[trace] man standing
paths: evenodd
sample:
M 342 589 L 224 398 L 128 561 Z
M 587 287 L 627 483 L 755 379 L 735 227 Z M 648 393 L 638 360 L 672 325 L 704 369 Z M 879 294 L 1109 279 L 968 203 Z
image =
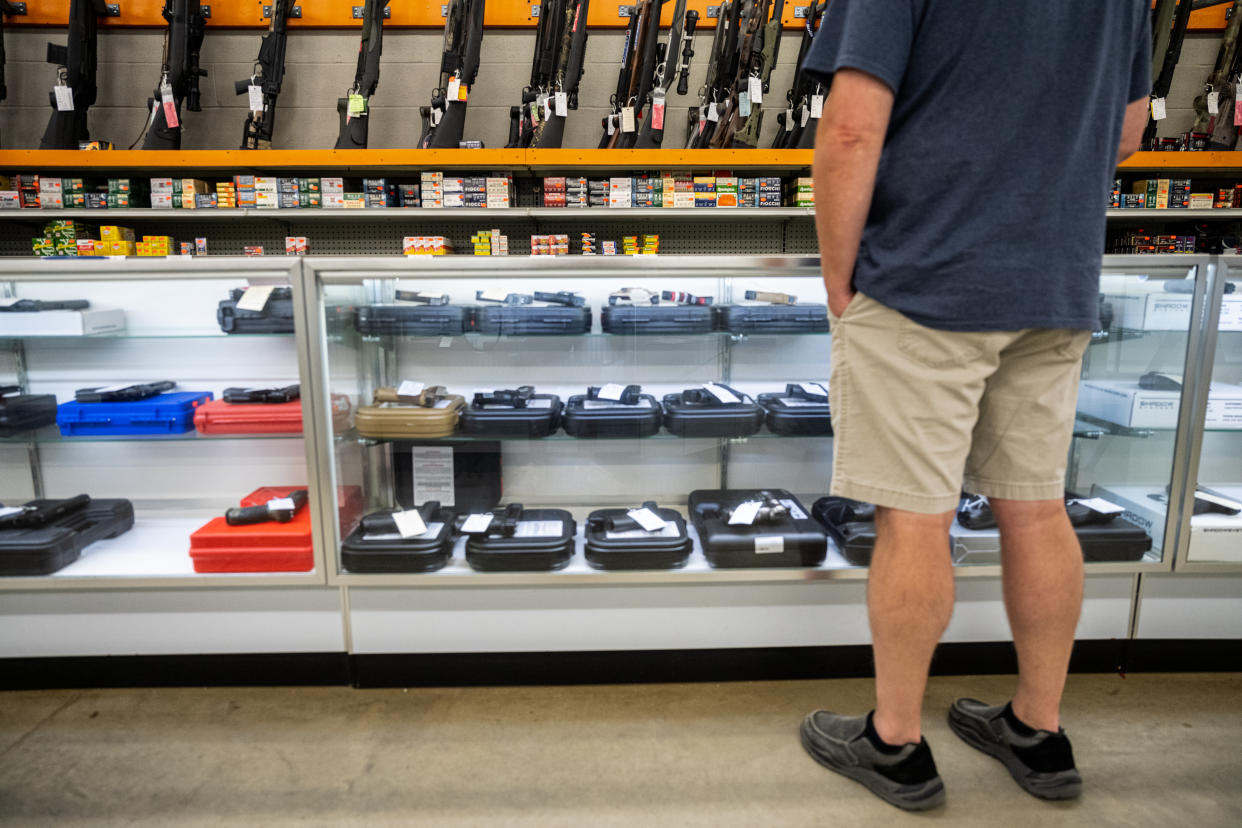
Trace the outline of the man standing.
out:
M 1082 354 L 1098 321 L 1097 297 L 1109 190 L 1116 164 L 1138 148 L 1150 87 L 1150 0 L 953 0 L 831 0 L 805 66 L 832 84 L 817 131 L 814 166 L 819 244 L 833 327 L 830 390 L 835 436 L 832 493 L 876 504 L 877 538 L 870 571 L 868 605 L 876 670 L 876 707 L 864 717 L 816 711 L 802 722 L 802 743 L 815 759 L 903 809 L 922 810 L 942 804 L 945 790 L 920 727 L 922 700 L 933 651 L 951 616 L 955 589 L 947 536 L 961 488 L 989 497 L 1002 537 L 1003 592 L 1019 662 L 1019 682 L 1012 703 L 996 706 L 961 698 L 949 710 L 950 727 L 966 742 L 1000 760 L 1024 789 L 1041 798 L 1077 797 L 1082 785 L 1058 711 L 1082 600 L 1083 556 L 1061 500 Z

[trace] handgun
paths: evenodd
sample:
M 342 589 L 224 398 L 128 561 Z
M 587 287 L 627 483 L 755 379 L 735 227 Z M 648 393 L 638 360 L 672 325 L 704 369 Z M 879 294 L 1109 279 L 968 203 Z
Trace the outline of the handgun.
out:
M 245 507 L 232 507 L 226 510 L 225 517 L 226 523 L 231 526 L 250 525 L 273 521 L 281 523 L 289 523 L 308 502 L 308 490 L 300 489 L 280 498 L 275 498 L 261 505 Z
M 472 407 L 479 408 L 489 405 L 495 405 L 511 407 L 517 409 L 524 409 L 534 394 L 534 387 L 527 385 L 513 389 L 497 390 L 491 393 L 476 392 L 472 402 Z
M 362 519 L 361 524 L 364 536 L 376 534 L 390 534 L 399 532 L 398 528 L 391 512 L 378 512 L 366 516 Z M 417 510 L 425 525 L 429 526 L 441 514 L 441 501 L 428 501 L 421 505 Z
M 174 389 L 177 384 L 172 381 L 156 381 L 158 382 L 102 387 L 94 387 L 75 390 L 75 401 L 79 403 L 120 402 L 140 401 Z
M 747 290 L 744 295 L 745 300 L 767 302 L 773 304 L 784 304 L 789 305 L 796 304 L 797 297 L 793 295 L 783 293 Z
M 585 305 L 585 298 L 571 291 L 547 292 L 535 291 L 533 294 L 533 300 L 572 307 L 581 307 Z
M 435 306 L 440 306 L 447 305 L 450 299 L 448 294 L 438 294 L 426 293 L 419 291 L 409 291 L 397 290 L 395 296 L 398 301 L 405 301 Z
M 233 387 L 224 389 L 222 397 L 224 401 L 230 403 L 260 403 L 265 404 L 288 403 L 300 399 L 300 385 L 295 384 L 284 387 L 252 388 Z
M 23 299 L 8 305 L 0 306 L 0 312 L 35 312 L 55 310 L 83 310 L 89 308 L 89 302 L 85 300 L 46 301 L 30 299 Z
M 22 506 L 19 511 L 0 518 L 0 529 L 27 529 L 45 526 L 65 516 L 88 506 L 91 500 L 88 495 L 82 494 L 71 498 L 46 502 L 42 506 Z
M 614 401 L 626 405 L 636 405 L 640 401 L 642 390 L 640 385 L 634 384 L 625 386 L 619 398 Z M 589 386 L 587 392 L 587 398 L 591 400 L 600 400 L 599 395 L 602 387 L 596 386 Z M 615 400 L 607 400 L 611 403 Z
M 817 383 L 789 383 L 786 387 L 786 397 L 796 399 L 814 402 L 827 403 L 829 398 L 825 388 L 821 385 Z M 819 393 L 813 390 L 809 390 L 807 386 L 814 388 L 820 388 L 825 393 Z

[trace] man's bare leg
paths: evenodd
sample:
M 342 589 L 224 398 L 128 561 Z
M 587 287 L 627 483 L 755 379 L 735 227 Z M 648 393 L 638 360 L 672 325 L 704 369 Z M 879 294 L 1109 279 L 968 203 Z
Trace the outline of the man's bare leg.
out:
M 1001 532 L 1004 598 L 1019 662 L 1019 683 L 1012 704 L 1015 717 L 1030 727 L 1056 732 L 1059 726 L 1059 708 L 1082 604 L 1083 588 L 1083 560 L 1081 548 L 1061 500 L 1025 501 L 990 499 Z
M 947 533 L 953 512 L 927 515 L 880 507 L 876 511 L 877 537 L 871 563 L 868 590 L 868 604 L 876 671 L 876 710 L 873 723 L 880 738 L 892 746 L 921 741 L 922 702 L 932 655 L 953 611 L 954 580 Z

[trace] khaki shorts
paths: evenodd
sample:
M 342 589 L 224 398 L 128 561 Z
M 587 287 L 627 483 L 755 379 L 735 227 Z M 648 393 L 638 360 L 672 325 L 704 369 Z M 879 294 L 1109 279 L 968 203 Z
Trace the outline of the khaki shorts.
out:
M 860 293 L 854 297 L 841 318 L 832 318 L 830 401 L 835 438 L 832 494 L 916 513 L 942 513 L 956 508 L 961 489 L 1000 499 L 1041 500 L 1062 498 L 1083 353 L 1091 337 L 1087 330 L 1039 329 L 995 332 L 955 332 L 930 329 Z

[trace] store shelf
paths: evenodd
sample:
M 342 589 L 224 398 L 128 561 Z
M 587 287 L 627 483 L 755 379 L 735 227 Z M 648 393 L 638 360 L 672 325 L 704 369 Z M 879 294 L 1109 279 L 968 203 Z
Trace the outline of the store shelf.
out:
M 1185 172 L 1201 172 L 1237 175 L 1242 169 L 1242 152 L 1236 151 L 1190 152 L 1149 152 L 1145 151 L 1134 154 L 1119 166 L 1118 170 L 1124 172 L 1155 170 Z
M 67 342 L 113 340 L 198 340 L 202 339 L 221 340 L 290 339 L 294 337 L 294 333 L 248 334 L 226 334 L 217 328 L 213 331 L 209 329 L 197 330 L 184 330 L 168 329 L 130 332 L 126 331 L 99 334 L 79 335 L 8 334 L 0 330 L 0 340 L 16 340 L 46 342 Z
M 103 588 L 108 589 L 180 586 L 191 587 L 226 584 L 241 585 L 322 584 L 324 579 L 320 573 L 271 573 L 199 574 L 194 571 L 189 552 L 189 536 L 216 515 L 204 512 L 192 516 L 171 518 L 138 514 L 133 528 L 118 537 L 99 541 L 86 547 L 77 561 L 49 576 L 0 577 L 0 590 Z
M 818 337 L 825 338 L 830 336 L 830 332 L 778 333 L 763 334 L 755 333 L 738 334 L 726 331 L 715 331 L 692 333 L 631 334 L 593 331 L 581 334 L 494 334 L 474 332 L 446 335 L 378 334 L 358 334 L 360 341 L 374 343 L 399 341 L 420 342 L 439 342 L 461 338 L 475 344 L 497 341 L 508 343 L 529 339 L 544 342 L 587 340 L 609 340 L 626 343 L 641 342 L 665 342 L 671 340 L 700 340 L 730 339 L 735 342 L 776 340 L 793 337 L 798 339 Z M 345 334 L 334 334 L 333 338 L 337 341 L 344 339 Z
M 303 433 L 287 434 L 203 434 L 193 430 L 187 432 L 170 434 L 104 435 L 91 435 L 69 436 L 60 434 L 56 425 L 7 437 L 0 437 L 0 444 L 57 444 L 80 443 L 125 443 L 178 442 L 203 441 L 216 442 L 226 440 L 274 440 L 303 439 Z
M 351 220 L 409 222 L 459 220 L 477 222 L 485 217 L 490 221 L 537 219 L 582 220 L 590 221 L 659 218 L 684 220 L 747 221 L 759 218 L 778 219 L 814 218 L 814 209 L 798 207 L 763 208 L 527 208 L 396 208 L 344 209 L 302 208 L 267 209 L 249 208 L 158 209 L 146 208 L 111 209 L 39 209 L 7 210 L 0 213 L 3 218 L 41 223 L 55 219 L 70 219 L 96 222 L 109 221 L 190 221 L 225 222 L 242 220 L 295 221 L 303 222 Z
M 433 444 L 439 442 L 448 444 L 464 442 L 513 442 L 534 444 L 547 443 L 567 443 L 594 444 L 602 442 L 633 443 L 651 441 L 663 442 L 670 441 L 686 443 L 692 442 L 725 443 L 732 445 L 742 445 L 753 439 L 776 439 L 790 441 L 832 439 L 832 435 L 781 435 L 762 429 L 757 433 L 742 437 L 681 437 L 662 429 L 654 435 L 646 437 L 625 436 L 611 437 L 575 437 L 560 430 L 545 437 L 513 437 L 490 435 L 455 434 L 441 438 L 405 437 L 382 438 L 361 436 L 351 431 L 352 438 L 362 445 L 371 446 L 387 443 L 416 440 L 420 443 Z
M 1159 209 L 1133 209 L 1109 208 L 1106 215 L 1111 219 L 1122 219 L 1138 221 L 1174 221 L 1212 219 L 1242 221 L 1242 209 L 1224 208 L 1193 209 L 1183 208 Z

